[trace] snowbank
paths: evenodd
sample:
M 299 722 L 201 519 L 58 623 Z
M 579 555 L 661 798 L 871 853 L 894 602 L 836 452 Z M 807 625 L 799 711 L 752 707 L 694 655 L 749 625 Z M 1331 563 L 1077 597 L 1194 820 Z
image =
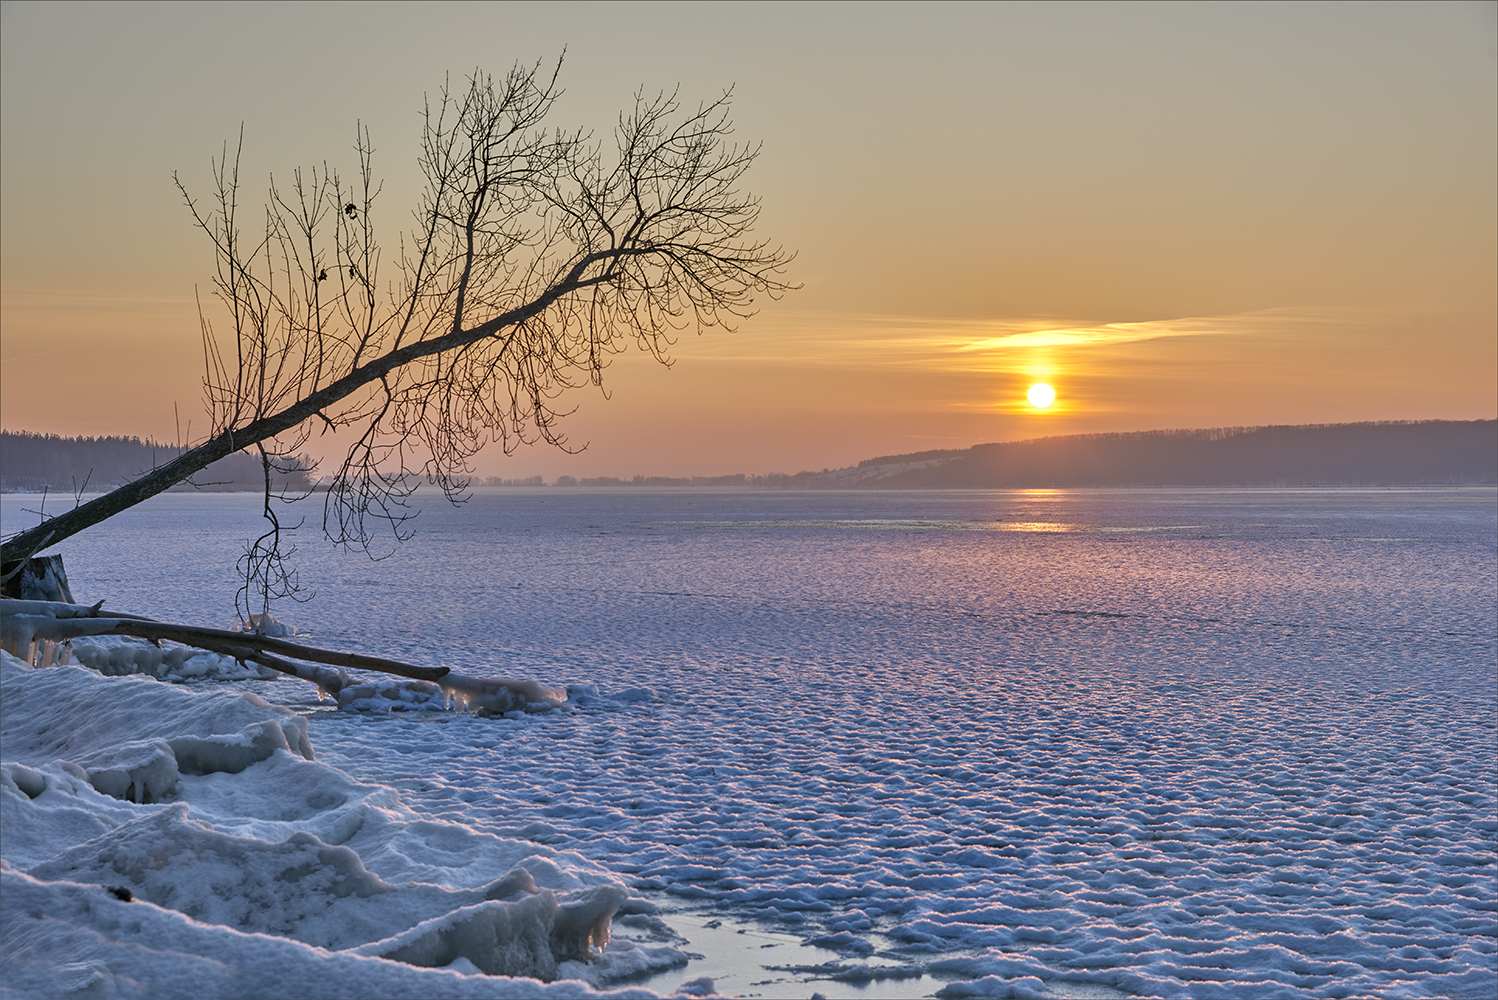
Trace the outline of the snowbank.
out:
M 175 996 L 580 996 L 618 978 L 681 966 L 687 958 L 675 949 L 609 939 L 614 914 L 654 911 L 608 873 L 574 854 L 428 819 L 407 809 L 392 788 L 359 783 L 315 759 L 304 719 L 252 695 L 189 691 L 142 676 L 108 678 L 79 667 L 34 668 L 0 653 L 0 746 L 0 850 L 3 854 L 0 930 L 8 987 L 29 995 Z M 654 996 L 636 988 L 607 996 Z
M 90 670 L 70 666 L 32 670 L 6 653 L 3 669 L 6 758 L 24 763 L 61 761 L 103 793 L 141 803 L 162 801 L 176 789 L 179 774 L 236 773 L 284 748 L 311 760 L 313 754 L 304 720 L 251 694 L 197 694 L 140 676 L 107 679 Z
M 40 997 L 72 996 L 195 1000 L 205 996 L 354 998 L 534 998 L 540 1000 L 580 997 L 645 998 L 659 995 L 641 988 L 601 991 L 575 979 L 544 983 L 532 978 L 506 978 L 472 974 L 458 961 L 449 969 L 424 968 L 346 951 L 329 951 L 279 937 L 205 923 L 145 901 L 125 902 L 102 886 L 40 880 L 7 866 L 0 868 L 0 944 L 9 994 Z

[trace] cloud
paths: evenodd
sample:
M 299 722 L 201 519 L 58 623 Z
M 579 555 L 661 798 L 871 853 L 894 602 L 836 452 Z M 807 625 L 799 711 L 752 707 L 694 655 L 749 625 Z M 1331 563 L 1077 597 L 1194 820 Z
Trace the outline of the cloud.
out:
M 757 364 L 875 369 L 898 368 L 958 372 L 1028 371 L 1038 363 L 1064 367 L 1083 363 L 1087 355 L 1105 349 L 1175 338 L 1317 337 L 1390 320 L 1386 310 L 1380 316 L 1368 309 L 1292 307 L 1224 315 L 1106 323 L 1068 321 L 1054 317 L 1005 320 L 933 319 L 916 317 L 779 311 L 750 321 L 735 335 L 714 334 L 683 342 L 680 353 L 696 358 Z
M 1190 318 L 1186 319 L 1104 324 L 1099 326 L 1074 326 L 1010 332 L 973 341 L 959 347 L 959 351 L 1000 351 L 1030 348 L 1083 347 L 1125 343 L 1169 337 L 1218 334 L 1230 332 L 1220 318 Z

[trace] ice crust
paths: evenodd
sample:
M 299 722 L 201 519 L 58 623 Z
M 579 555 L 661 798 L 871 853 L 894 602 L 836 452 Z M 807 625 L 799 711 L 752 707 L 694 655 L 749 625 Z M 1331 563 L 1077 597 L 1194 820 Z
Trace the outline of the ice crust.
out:
M 650 501 L 605 517 L 595 507 L 551 513 L 556 497 L 505 511 L 525 527 L 501 535 L 512 578 L 525 582 L 470 618 L 449 616 L 453 662 L 470 662 L 497 631 L 529 673 L 573 678 L 569 713 L 433 724 L 393 716 L 375 741 L 351 717 L 319 716 L 322 752 L 364 778 L 410 787 L 431 814 L 542 839 L 596 859 L 665 898 L 796 932 L 836 961 L 803 978 L 856 983 L 883 967 L 921 966 L 955 995 L 1101 994 L 1179 997 L 1482 995 L 1498 990 L 1495 850 L 1494 509 L 1492 490 L 1477 496 L 1293 495 L 1102 498 L 1080 511 L 1055 498 L 908 497 L 908 506 L 943 504 L 961 528 L 868 526 L 909 516 L 907 510 L 846 511 L 862 497 L 771 499 Z M 435 587 L 438 571 L 479 579 L 500 543 L 465 554 L 456 538 L 401 569 L 415 587 Z M 983 517 L 1059 527 L 1053 532 L 981 531 Z M 736 990 L 766 994 L 774 970 L 739 980 Z M 776 527 L 777 502 L 808 527 Z

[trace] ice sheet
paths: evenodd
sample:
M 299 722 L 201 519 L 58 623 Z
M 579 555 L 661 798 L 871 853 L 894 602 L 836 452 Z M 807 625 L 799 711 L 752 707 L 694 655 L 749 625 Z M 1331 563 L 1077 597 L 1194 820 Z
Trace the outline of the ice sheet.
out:
M 1481 996 L 1498 992 L 1495 910 L 1495 632 L 1498 628 L 1493 490 L 752 496 L 714 495 L 481 494 L 466 510 L 429 519 L 417 539 L 384 564 L 331 556 L 314 566 L 322 596 L 294 624 L 310 641 L 571 689 L 560 711 L 505 716 L 337 711 L 291 680 L 249 686 L 307 718 L 317 762 L 279 754 L 236 775 L 181 776 L 192 818 L 214 811 L 214 829 L 278 843 L 302 828 L 329 845 L 347 844 L 379 879 L 475 892 L 520 863 L 564 892 L 615 879 L 666 908 L 791 936 L 824 957 L 821 963 L 764 961 L 757 994 L 801 996 L 829 981 L 856 995 L 876 966 L 919 968 L 911 983 L 944 995 Z M 213 585 L 135 566 L 143 614 L 188 607 Z M 79 600 L 98 599 L 129 548 L 104 539 L 67 561 Z M 703 951 L 657 932 L 647 912 L 616 919 L 614 942 Z M 709 958 L 640 982 L 664 992 L 707 971 Z M 342 777 L 305 783 L 346 803 L 312 806 L 295 780 L 315 767 Z

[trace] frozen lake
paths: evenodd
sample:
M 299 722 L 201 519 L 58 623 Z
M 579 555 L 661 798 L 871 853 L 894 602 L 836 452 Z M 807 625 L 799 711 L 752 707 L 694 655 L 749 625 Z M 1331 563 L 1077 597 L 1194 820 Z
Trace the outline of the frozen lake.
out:
M 1493 489 L 832 492 L 828 493 L 481 490 L 460 510 L 426 498 L 416 537 L 382 562 L 330 549 L 310 526 L 301 530 L 301 580 L 317 599 L 276 609 L 310 644 L 573 687 L 573 709 L 518 718 L 335 711 L 300 681 L 246 682 L 266 698 L 304 714 L 319 761 L 396 792 L 429 825 L 427 866 L 409 876 L 465 890 L 503 873 L 440 860 L 444 829 L 533 842 L 612 874 L 660 907 L 660 920 L 619 918 L 614 931 L 701 957 L 634 983 L 663 993 L 705 975 L 724 993 L 751 996 L 1201 996 L 1492 995 L 1498 985 L 1495 865 L 1498 673 L 1498 494 Z M 176 621 L 227 627 L 233 621 L 234 561 L 245 538 L 259 533 L 254 496 L 169 494 L 61 546 L 77 600 Z M 6 532 L 34 522 L 35 496 L 3 497 Z

